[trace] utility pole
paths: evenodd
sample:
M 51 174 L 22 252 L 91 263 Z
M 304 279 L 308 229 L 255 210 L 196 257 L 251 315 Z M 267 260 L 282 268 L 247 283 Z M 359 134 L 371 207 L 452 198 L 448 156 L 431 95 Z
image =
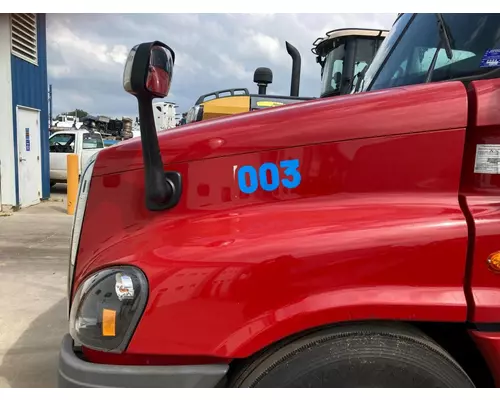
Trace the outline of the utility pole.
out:
M 49 128 L 52 124 L 52 84 L 50 84 L 49 87 Z

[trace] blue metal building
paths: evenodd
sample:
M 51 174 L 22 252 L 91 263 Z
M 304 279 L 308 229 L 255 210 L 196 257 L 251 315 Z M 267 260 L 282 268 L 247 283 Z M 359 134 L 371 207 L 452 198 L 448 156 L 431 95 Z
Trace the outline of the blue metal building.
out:
M 0 205 L 5 209 L 31 206 L 50 196 L 48 96 L 47 82 L 46 14 L 0 14 L 0 94 L 0 120 L 4 128 L 0 132 Z

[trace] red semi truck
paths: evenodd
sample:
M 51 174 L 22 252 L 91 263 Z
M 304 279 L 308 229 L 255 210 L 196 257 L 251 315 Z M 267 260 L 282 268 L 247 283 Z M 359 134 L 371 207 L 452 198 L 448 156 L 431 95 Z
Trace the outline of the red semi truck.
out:
M 160 42 L 144 43 L 132 48 L 124 72 L 124 88 L 138 98 L 142 136 L 98 152 L 82 175 L 73 228 L 68 282 L 69 334 L 63 338 L 59 368 L 59 386 L 98 387 L 481 387 L 500 386 L 500 64 L 500 14 L 401 14 L 366 72 L 358 75 L 352 94 L 310 101 L 188 125 L 156 134 L 151 106 L 153 97 L 166 97 L 173 74 L 175 52 Z M 166 77 L 152 81 L 150 74 Z

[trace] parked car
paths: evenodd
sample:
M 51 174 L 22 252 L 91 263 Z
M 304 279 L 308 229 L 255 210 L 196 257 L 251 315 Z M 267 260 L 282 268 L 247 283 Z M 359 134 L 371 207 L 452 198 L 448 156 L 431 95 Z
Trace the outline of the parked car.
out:
M 85 130 L 69 130 L 56 132 L 49 137 L 50 155 L 50 182 L 52 187 L 57 183 L 67 183 L 67 154 L 77 154 L 79 157 L 79 175 L 89 159 L 92 155 L 105 147 L 100 133 L 92 132 Z

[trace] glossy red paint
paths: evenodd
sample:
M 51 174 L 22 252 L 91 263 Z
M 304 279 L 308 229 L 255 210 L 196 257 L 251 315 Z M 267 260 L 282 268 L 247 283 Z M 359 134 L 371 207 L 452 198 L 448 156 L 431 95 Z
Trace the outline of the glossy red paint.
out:
M 500 175 L 474 173 L 474 166 L 477 144 L 500 144 L 500 80 L 474 81 L 470 86 L 469 93 L 471 118 L 469 122 L 464 158 L 460 193 L 468 208 L 471 233 L 470 259 L 468 264 L 467 289 L 469 300 L 469 320 L 476 322 L 500 322 L 500 274 L 496 274 L 488 269 L 487 260 L 491 253 L 500 251 Z
M 491 373 L 494 379 L 496 387 L 500 387 L 500 332 L 482 332 L 471 330 L 470 334 L 489 367 Z
M 314 100 L 209 120 L 193 124 L 189 124 L 164 132 L 159 135 L 161 153 L 165 164 L 178 163 L 204 159 L 295 147 L 306 146 L 337 141 L 350 140 L 461 128 L 467 125 L 467 103 L 464 86 L 459 82 L 445 83 L 413 86 L 360 94 L 340 96 L 332 98 Z M 95 175 L 110 174 L 135 169 L 141 169 L 143 164 L 140 138 L 135 138 L 106 149 L 105 155 L 101 156 L 94 170 Z
M 463 287 L 468 235 L 466 222 L 458 201 L 468 104 L 466 91 L 460 82 L 425 85 L 314 101 L 179 128 L 161 136 L 161 147 L 168 169 L 181 172 L 185 188 L 179 205 L 166 212 L 149 212 L 144 205 L 144 183 L 139 142 L 134 140 L 103 150 L 98 157 L 89 196 L 76 267 L 74 290 L 95 270 L 114 264 L 134 264 L 145 272 L 151 287 L 146 309 L 127 350 L 127 354 L 201 356 L 228 358 L 246 357 L 274 341 L 303 330 L 340 321 L 371 319 L 391 319 L 437 321 L 465 321 L 467 308 Z M 274 162 L 298 157 L 303 181 L 298 188 L 241 194 L 234 176 L 238 166 Z

